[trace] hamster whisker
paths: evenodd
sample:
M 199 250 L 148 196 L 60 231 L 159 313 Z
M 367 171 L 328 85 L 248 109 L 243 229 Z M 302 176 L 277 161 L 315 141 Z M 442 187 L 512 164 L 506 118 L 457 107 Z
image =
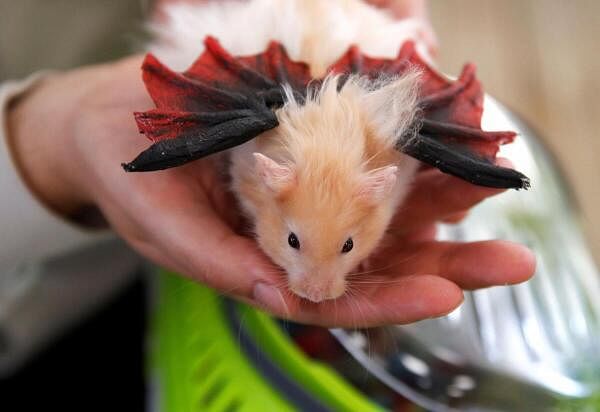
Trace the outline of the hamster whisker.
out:
M 337 305 L 338 299 L 334 299 L 333 301 L 334 305 L 334 321 L 337 325 L 338 321 L 338 309 Z
M 282 269 L 278 269 L 274 268 L 273 270 L 268 270 L 263 273 L 265 273 L 269 274 L 282 275 L 286 275 L 286 272 Z
M 361 303 L 365 303 L 373 313 L 377 312 L 376 304 L 375 306 L 372 301 L 365 291 L 351 285 L 349 285 L 348 291 L 350 292 L 349 295 L 350 303 L 354 304 L 360 313 L 364 323 L 366 323 L 367 319 L 364 314 L 364 313 L 360 308 L 360 304 L 356 301 L 360 300 Z M 371 357 L 372 353 L 371 339 L 366 339 L 367 346 L 366 351 L 368 356 Z M 368 336 L 369 332 L 369 329 L 365 327 L 361 328 L 357 328 L 353 329 L 356 331 L 359 329 Z
M 363 301 L 367 301 L 369 300 L 366 294 L 358 288 L 349 287 L 348 292 L 349 297 L 348 301 L 350 305 L 355 307 L 360 317 L 357 319 L 362 319 L 362 323 L 366 323 L 367 318 L 361 308 L 359 303 L 357 302 L 358 300 Z M 355 330 L 359 329 L 358 323 L 355 323 Z
M 362 285 L 379 284 L 377 285 L 386 284 L 393 284 L 400 283 L 404 282 L 404 279 L 389 279 L 391 280 L 383 279 L 374 279 L 372 280 L 352 280 L 352 283 L 358 285 Z
M 351 329 L 356 332 L 359 328 L 358 327 L 358 323 L 355 321 L 356 317 L 355 307 L 356 303 L 354 300 L 356 296 L 354 288 L 350 287 L 350 285 L 347 286 L 349 286 L 346 290 L 346 291 L 348 306 L 351 312 L 353 321 Z
M 384 271 L 394 266 L 396 266 L 392 264 L 384 267 L 368 270 L 363 271 L 359 272 L 350 273 L 346 276 L 348 277 L 356 277 L 374 273 Z
M 353 277 L 362 275 L 369 274 L 376 272 L 384 271 L 394 267 L 405 263 L 414 258 L 419 254 L 417 252 L 408 256 L 404 259 L 400 261 L 396 262 L 393 263 L 386 266 L 374 269 L 358 272 L 350 273 L 346 276 L 348 277 Z

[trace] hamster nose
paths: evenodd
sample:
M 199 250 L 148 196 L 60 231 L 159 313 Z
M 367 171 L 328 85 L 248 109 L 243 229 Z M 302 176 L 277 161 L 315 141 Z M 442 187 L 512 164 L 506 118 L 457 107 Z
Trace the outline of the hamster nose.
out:
M 315 303 L 318 303 L 324 300 L 324 295 L 322 291 L 318 291 L 312 290 L 306 293 L 303 297 Z
M 321 302 L 325 300 L 339 298 L 344 292 L 345 288 L 342 282 L 339 286 L 337 282 L 331 281 L 321 282 L 317 283 L 314 279 L 302 279 L 304 280 L 295 284 L 290 284 L 291 290 L 296 294 L 301 297 L 316 303 Z
M 321 302 L 324 298 L 324 289 L 318 286 L 313 284 L 309 281 L 301 280 L 303 281 L 290 282 L 290 288 L 293 293 L 303 298 L 316 303 Z

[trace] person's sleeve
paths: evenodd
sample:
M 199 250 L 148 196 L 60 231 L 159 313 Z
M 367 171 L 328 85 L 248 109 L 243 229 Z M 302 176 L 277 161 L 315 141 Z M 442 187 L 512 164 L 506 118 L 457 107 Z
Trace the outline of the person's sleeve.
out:
M 13 267 L 24 261 L 38 260 L 65 252 L 76 246 L 92 241 L 97 238 L 98 234 L 86 231 L 67 222 L 44 207 L 29 190 L 22 180 L 17 169 L 13 163 L 7 139 L 7 109 L 11 100 L 31 89 L 45 74 L 36 74 L 25 80 L 17 82 L 8 82 L 0 85 L 0 240 L 0 283 L 6 268 Z
M 76 226 L 47 210 L 27 188 L 13 162 L 8 143 L 6 115 L 10 102 L 35 87 L 44 74 L 37 74 L 24 81 L 0 84 L 0 361 L 0 378 L 14 371 L 36 352 L 87 315 L 100 307 L 132 279 L 140 263 L 140 258 L 110 231 L 88 231 Z

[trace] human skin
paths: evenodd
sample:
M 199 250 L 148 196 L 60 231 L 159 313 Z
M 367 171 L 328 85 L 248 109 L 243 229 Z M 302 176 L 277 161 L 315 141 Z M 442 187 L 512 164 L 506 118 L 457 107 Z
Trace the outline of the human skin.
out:
M 463 290 L 526 281 L 536 269 L 534 255 L 523 246 L 500 240 L 468 243 L 435 241 L 435 224 L 439 221 L 459 221 L 473 205 L 501 191 L 475 186 L 432 169 L 419 172 L 412 191 L 393 221 L 383 247 L 369 260 L 368 269 L 350 277 L 349 292 L 337 300 L 313 303 L 301 299 L 287 291 L 284 274 L 261 251 L 254 240 L 241 232 L 242 222 L 232 196 L 227 190 L 218 171 L 218 157 L 209 157 L 178 168 L 150 173 L 125 173 L 119 166 L 147 147 L 147 142 L 138 132 L 131 113 L 154 107 L 140 79 L 141 56 L 133 56 L 120 61 L 78 69 L 49 76 L 11 105 L 8 113 L 9 145 L 21 175 L 31 190 L 51 210 L 69 219 L 81 219 L 84 211 L 97 210 L 115 232 L 148 259 L 228 295 L 265 309 L 276 315 L 297 321 L 329 326 L 371 326 L 390 323 L 404 323 L 447 314 L 463 301 Z

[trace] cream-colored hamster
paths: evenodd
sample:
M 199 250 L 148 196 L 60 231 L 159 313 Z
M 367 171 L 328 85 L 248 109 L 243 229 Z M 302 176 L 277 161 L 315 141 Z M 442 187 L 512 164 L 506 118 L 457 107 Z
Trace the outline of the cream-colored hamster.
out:
M 258 242 L 267 255 L 287 272 L 290 291 L 315 302 L 338 297 L 344 293 L 346 275 L 373 252 L 386 230 L 391 218 L 405 195 L 418 164 L 416 160 L 398 152 L 394 147 L 399 135 L 413 122 L 416 103 L 415 82 L 417 75 L 412 74 L 389 82 L 374 91 L 370 89 L 371 82 L 358 78 L 350 78 L 338 92 L 338 77 L 328 77 L 319 92 L 299 106 L 290 96 L 285 106 L 276 113 L 281 124 L 275 129 L 233 150 L 231 172 L 233 183 L 232 187 L 244 209 L 252 218 Z
M 358 77 L 350 77 L 341 88 L 340 78 L 331 75 L 303 104 L 296 102 L 291 91 L 287 95 L 286 104 L 276 112 L 280 126 L 230 151 L 232 187 L 244 211 L 253 223 L 259 245 L 271 259 L 286 271 L 290 291 L 315 303 L 344 295 L 347 275 L 372 253 L 379 243 L 396 209 L 405 196 L 418 165 L 417 161 L 397 151 L 394 146 L 400 134 L 409 131 L 416 112 L 417 72 L 403 77 L 371 81 Z M 421 25 L 409 19 L 399 22 L 358 0 L 252 0 L 247 2 L 218 1 L 201 4 L 174 4 L 165 10 L 166 19 L 153 27 L 159 36 L 151 50 L 173 68 L 183 70 L 202 52 L 202 40 L 207 35 L 214 35 L 228 51 L 237 56 L 262 52 L 270 40 L 281 41 L 292 59 L 308 62 L 315 78 L 323 76 L 327 67 L 343 54 L 350 44 L 356 44 L 366 53 L 383 57 L 394 57 L 403 42 L 410 39 L 420 42 Z

